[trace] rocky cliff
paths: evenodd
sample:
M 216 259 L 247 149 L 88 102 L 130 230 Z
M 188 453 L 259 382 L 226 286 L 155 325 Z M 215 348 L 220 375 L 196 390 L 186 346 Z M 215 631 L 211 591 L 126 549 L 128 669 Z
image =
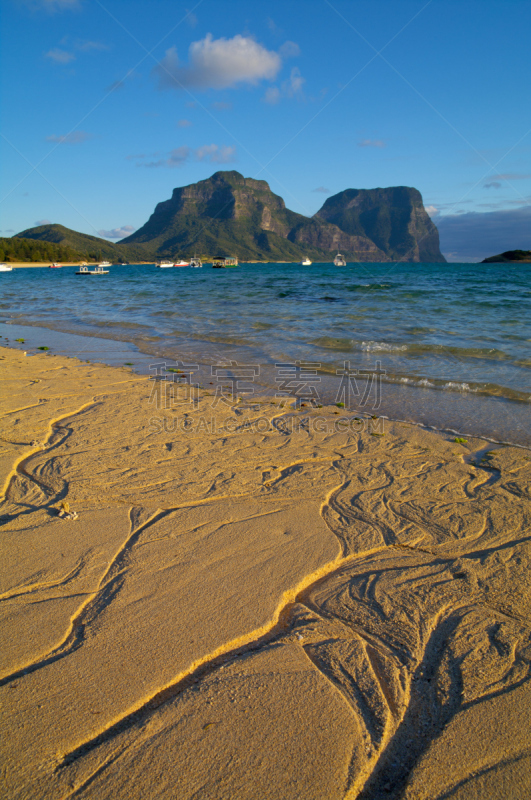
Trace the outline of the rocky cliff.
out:
M 414 262 L 446 262 L 439 248 L 439 235 L 436 227 L 425 210 L 420 192 L 415 188 L 401 186 L 367 190 L 361 189 L 347 189 L 327 199 L 314 218 L 334 224 L 349 235 L 363 237 L 370 240 L 387 255 L 387 260 L 400 260 Z
M 351 260 L 374 261 L 389 261 L 383 251 L 365 236 L 351 235 L 325 220 L 311 219 L 286 209 L 283 199 L 272 192 L 266 181 L 246 178 L 236 171 L 216 172 L 211 178 L 174 190 L 171 199 L 158 204 L 147 223 L 132 235 L 121 241 L 121 244 L 148 244 L 160 254 L 191 256 L 194 252 L 215 255 L 218 251 L 235 256 L 242 260 L 265 260 L 296 261 L 307 255 L 313 260 L 331 260 L 331 253 L 341 250 Z

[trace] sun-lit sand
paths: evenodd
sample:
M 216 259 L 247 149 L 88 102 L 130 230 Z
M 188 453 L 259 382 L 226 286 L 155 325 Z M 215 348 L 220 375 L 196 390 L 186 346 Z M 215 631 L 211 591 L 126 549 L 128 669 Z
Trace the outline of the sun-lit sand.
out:
M 163 403 L 165 386 L 128 371 L 45 354 L 30 356 L 1 347 L 1 482 L 5 499 L 0 511 L 2 645 L 0 674 L 3 797 L 36 800 L 76 798 L 274 800 L 523 798 L 531 794 L 530 590 L 531 458 L 529 451 L 434 433 L 401 423 L 349 422 L 351 415 L 334 407 L 296 410 L 278 400 L 228 405 L 203 390 L 195 408 L 181 391 Z M 57 515 L 64 503 L 76 521 Z

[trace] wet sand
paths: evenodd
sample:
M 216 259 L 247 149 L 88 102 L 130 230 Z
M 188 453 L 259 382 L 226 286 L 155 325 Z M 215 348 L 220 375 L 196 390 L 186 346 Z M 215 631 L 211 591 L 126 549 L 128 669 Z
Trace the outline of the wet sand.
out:
M 531 792 L 529 583 L 531 510 L 529 450 L 429 432 L 409 424 L 350 418 L 334 407 L 292 410 L 289 401 L 226 404 L 203 389 L 195 405 L 173 384 L 156 383 L 129 371 L 52 355 L 30 356 L 1 347 L 1 518 L 2 704 L 3 796 L 11 798 L 213 798 L 217 800 L 381 798 L 523 798 Z M 77 520 L 58 516 L 64 502 Z

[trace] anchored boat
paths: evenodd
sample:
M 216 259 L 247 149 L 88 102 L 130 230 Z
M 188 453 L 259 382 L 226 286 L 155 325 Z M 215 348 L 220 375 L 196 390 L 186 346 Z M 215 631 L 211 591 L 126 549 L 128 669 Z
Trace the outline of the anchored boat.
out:
M 335 266 L 346 266 L 346 262 L 342 254 L 338 253 L 334 259 L 334 262 L 333 262 Z
M 223 256 L 218 256 L 213 259 L 212 268 L 221 268 L 234 267 L 238 265 L 238 259 L 233 257 Z
M 155 265 L 159 268 L 173 268 L 174 265 L 172 261 L 163 260 Z
M 78 275 L 101 275 L 108 274 L 108 270 L 103 269 L 103 264 L 108 263 L 104 261 L 101 265 L 96 266 L 94 270 L 89 270 L 87 266 L 81 266 L 79 271 L 74 274 Z
M 5 272 L 12 271 L 13 268 L 10 266 L 4 263 L 0 264 L 0 272 Z
M 308 266 L 312 264 L 312 261 L 306 257 L 305 259 L 300 262 L 300 264 L 304 266 Z

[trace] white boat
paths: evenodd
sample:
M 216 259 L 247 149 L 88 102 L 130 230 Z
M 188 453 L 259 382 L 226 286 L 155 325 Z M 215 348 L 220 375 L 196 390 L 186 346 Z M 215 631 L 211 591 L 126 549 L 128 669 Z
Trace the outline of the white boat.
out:
M 194 256 L 191 260 L 189 265 L 193 268 L 199 268 L 203 267 L 201 259 L 198 257 Z
M 164 260 L 158 263 L 155 265 L 159 268 L 173 268 L 174 264 L 172 261 L 168 261 Z
M 12 271 L 13 268 L 10 266 L 4 263 L 0 264 L 0 272 L 7 272 Z
M 306 257 L 305 259 L 300 262 L 300 264 L 304 266 L 308 266 L 312 264 L 312 261 Z
M 104 270 L 108 267 L 112 266 L 111 265 L 111 263 L 107 261 L 103 261 L 98 264 L 98 267 L 102 268 Z
M 179 261 L 174 263 L 173 266 L 176 267 L 186 267 L 190 266 L 190 262 L 184 261 L 185 260 L 181 260 Z
M 74 274 L 78 275 L 104 275 L 110 272 L 107 270 L 103 269 L 103 264 L 107 262 L 102 262 L 102 264 L 97 265 L 93 270 L 89 270 L 88 266 L 81 266 L 79 271 Z
M 342 254 L 338 253 L 334 259 L 334 262 L 333 262 L 335 266 L 346 266 L 346 262 Z

